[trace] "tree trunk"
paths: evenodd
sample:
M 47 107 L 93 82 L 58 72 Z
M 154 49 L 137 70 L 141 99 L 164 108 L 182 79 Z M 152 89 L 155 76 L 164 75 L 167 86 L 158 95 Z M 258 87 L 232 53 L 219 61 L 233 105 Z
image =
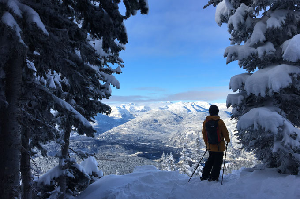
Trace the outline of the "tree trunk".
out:
M 66 126 L 64 136 L 64 143 L 61 148 L 61 152 L 60 165 L 61 170 L 63 170 L 63 174 L 60 177 L 59 183 L 61 195 L 60 195 L 59 199 L 64 199 L 67 189 L 67 181 L 65 173 L 65 170 L 69 167 L 65 164 L 65 160 L 69 158 L 68 155 L 70 154 L 68 153 L 69 147 L 69 142 L 71 130 L 71 125 L 67 122 L 66 121 Z
M 23 130 L 21 138 L 22 140 L 21 159 L 21 168 L 22 186 L 22 199 L 31 199 L 32 197 L 32 191 L 33 177 L 31 171 L 30 158 L 29 149 L 30 151 L 29 140 L 29 134 L 28 129 L 24 128 L 21 130 Z
M 24 56 L 21 49 L 19 53 L 17 50 L 12 51 L 13 57 L 6 63 L 5 68 L 6 77 L 5 88 L 5 94 L 8 105 L 4 107 L 1 107 L 0 116 L 0 155 L 1 159 L 0 168 L 0 195 L 2 199 L 20 198 L 20 149 L 21 145 L 20 126 L 18 121 L 19 113 L 18 99 L 21 91 L 22 73 L 22 66 L 25 62 L 24 61 Z

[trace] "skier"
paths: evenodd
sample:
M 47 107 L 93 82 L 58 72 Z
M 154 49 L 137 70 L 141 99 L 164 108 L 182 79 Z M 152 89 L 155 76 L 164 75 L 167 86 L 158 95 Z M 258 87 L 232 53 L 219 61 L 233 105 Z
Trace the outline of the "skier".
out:
M 210 105 L 209 112 L 210 116 L 207 116 L 205 121 L 203 123 L 203 128 L 202 132 L 204 141 L 206 145 L 206 148 L 209 152 L 209 157 L 207 160 L 203 169 L 203 173 L 201 179 L 201 180 L 218 181 L 219 176 L 223 159 L 225 148 L 225 141 L 227 142 L 226 145 L 230 142 L 229 133 L 226 127 L 224 122 L 220 118 L 218 115 L 219 111 L 218 106 L 214 105 Z

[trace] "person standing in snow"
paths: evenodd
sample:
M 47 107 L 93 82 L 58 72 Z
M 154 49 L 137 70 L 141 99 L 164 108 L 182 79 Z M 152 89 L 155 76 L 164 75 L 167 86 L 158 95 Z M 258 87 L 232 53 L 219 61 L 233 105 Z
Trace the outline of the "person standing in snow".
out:
M 223 157 L 225 149 L 225 141 L 227 142 L 226 145 L 230 142 L 229 133 L 226 127 L 224 122 L 220 118 L 218 115 L 219 111 L 218 106 L 214 105 L 210 105 L 209 112 L 210 116 L 207 116 L 206 119 L 203 123 L 203 128 L 202 132 L 204 141 L 206 145 L 206 148 L 209 152 L 209 157 L 207 160 L 203 169 L 203 173 L 201 179 L 201 180 L 218 181 L 219 176 L 223 160 Z M 210 127 L 215 125 L 218 142 L 217 144 L 212 144 L 211 137 L 207 133 L 211 134 L 212 128 Z

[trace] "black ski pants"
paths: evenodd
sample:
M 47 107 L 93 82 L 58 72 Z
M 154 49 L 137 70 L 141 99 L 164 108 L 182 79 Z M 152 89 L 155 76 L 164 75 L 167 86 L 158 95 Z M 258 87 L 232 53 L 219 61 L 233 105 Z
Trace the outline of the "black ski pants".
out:
M 222 152 L 217 152 L 209 151 L 209 157 L 206 162 L 204 167 L 203 170 L 202 178 L 205 179 L 211 178 L 213 180 L 218 180 L 220 173 L 221 168 L 223 160 L 223 157 L 224 153 Z

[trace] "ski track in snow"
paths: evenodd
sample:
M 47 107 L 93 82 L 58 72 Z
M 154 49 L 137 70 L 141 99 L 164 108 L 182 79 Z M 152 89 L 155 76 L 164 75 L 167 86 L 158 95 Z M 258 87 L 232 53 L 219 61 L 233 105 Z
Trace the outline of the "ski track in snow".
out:
M 133 173 L 125 175 L 111 175 L 105 176 L 91 185 L 77 198 L 80 199 L 92 199 L 96 198 L 115 199 L 137 199 L 141 198 L 146 199 L 181 199 L 185 198 L 190 199 L 194 199 L 198 198 L 209 199 L 219 198 L 226 199 L 238 199 L 242 198 L 249 199 L 279 199 L 286 198 L 293 199 L 300 198 L 300 190 L 298 186 L 300 183 L 300 177 L 298 176 L 278 174 L 275 169 L 255 170 L 252 172 L 245 170 L 240 170 L 224 176 L 223 186 L 218 182 L 200 181 L 199 177 L 193 177 L 191 181 L 188 183 L 189 176 L 173 171 L 161 171 L 152 166 L 143 166 L 141 167 L 137 167 Z

